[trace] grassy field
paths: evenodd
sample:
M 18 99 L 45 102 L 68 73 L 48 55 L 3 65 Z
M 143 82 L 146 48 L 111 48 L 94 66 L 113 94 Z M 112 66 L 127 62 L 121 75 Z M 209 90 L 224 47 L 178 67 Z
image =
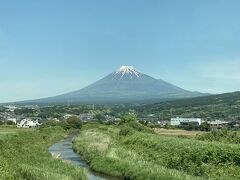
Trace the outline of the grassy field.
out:
M 93 169 L 104 173 L 128 179 L 205 179 L 240 179 L 240 145 L 212 142 L 200 141 L 194 138 L 188 139 L 189 138 L 167 137 L 150 131 L 146 131 L 140 128 L 133 128 L 126 126 L 109 126 L 103 125 L 89 124 L 84 126 L 79 136 L 74 143 L 75 150 L 83 156 L 90 164 Z
M 27 129 L 17 128 L 14 126 L 10 126 L 6 125 L 4 126 L 0 126 L 0 138 L 4 136 L 5 135 L 14 134 L 18 132 L 23 132 L 32 131 L 32 129 Z
M 48 151 L 48 146 L 53 143 L 63 138 L 67 135 L 66 131 L 59 127 L 38 129 L 20 129 L 4 126 L 6 127 L 0 127 L 0 179 L 10 179 L 39 180 L 49 179 L 54 180 L 64 179 L 68 180 L 81 179 L 86 179 L 83 169 L 74 166 L 64 162 L 61 160 L 52 158 L 51 154 Z
M 165 136 L 183 137 L 197 137 L 195 136 L 203 134 L 206 132 L 200 131 L 189 131 L 177 129 L 169 129 L 159 128 L 155 128 L 154 130 L 157 134 Z

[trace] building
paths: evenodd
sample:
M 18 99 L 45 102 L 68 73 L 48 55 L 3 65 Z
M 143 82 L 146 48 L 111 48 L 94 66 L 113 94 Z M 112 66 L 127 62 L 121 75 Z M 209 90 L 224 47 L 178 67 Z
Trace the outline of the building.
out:
M 7 109 L 7 111 L 12 112 L 14 112 L 17 108 L 18 110 L 18 107 L 9 105 L 10 106 L 5 106 L 3 107 Z
M 140 121 L 146 121 L 154 123 L 155 122 L 160 121 L 160 118 L 159 117 L 155 117 L 151 116 L 153 117 L 148 116 L 146 117 L 138 117 L 137 119 Z
M 73 117 L 79 117 L 77 115 L 67 114 L 66 114 L 62 117 L 65 119 L 67 119 Z
M 240 129 L 240 120 L 235 120 L 231 122 L 230 125 L 232 129 Z
M 37 120 L 35 121 L 28 119 L 25 119 L 21 120 L 18 124 L 17 122 L 17 127 L 20 128 L 35 128 L 40 126 L 40 124 Z
M 119 124 L 121 121 L 121 119 L 119 118 L 114 117 L 116 116 L 106 115 L 103 117 L 105 118 L 105 122 L 110 122 L 115 124 Z
M 199 118 L 182 118 L 176 117 L 178 118 L 171 118 L 170 125 L 175 126 L 180 126 L 178 125 L 185 123 L 183 124 L 188 123 L 197 123 L 199 127 L 201 124 L 201 119 Z
M 227 121 L 223 121 L 218 120 L 214 121 L 209 121 L 207 122 L 209 126 L 210 130 L 216 130 L 224 128 L 227 128 L 230 124 L 231 123 Z
M 81 121 L 89 121 L 94 119 L 94 115 L 92 114 L 80 114 L 79 117 Z
M 162 121 L 157 121 L 157 124 L 161 126 L 162 127 L 163 127 L 168 124 L 169 124 L 169 121 L 168 121 L 160 120 Z
M 17 127 L 19 128 L 23 128 L 23 127 L 27 120 L 25 119 L 21 120 L 21 121 L 17 123 Z

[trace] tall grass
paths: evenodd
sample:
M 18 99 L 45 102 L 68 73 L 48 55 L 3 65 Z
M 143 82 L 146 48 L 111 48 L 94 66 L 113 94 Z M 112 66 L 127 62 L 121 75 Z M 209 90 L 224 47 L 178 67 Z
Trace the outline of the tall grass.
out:
M 220 130 L 216 131 L 212 131 L 208 133 L 196 136 L 198 140 L 214 142 L 220 142 L 228 144 L 240 144 L 240 131 L 231 131 L 224 130 Z
M 218 179 L 227 179 L 240 178 L 240 147 L 237 145 L 228 145 L 220 143 L 203 142 L 192 139 L 185 139 L 166 137 L 160 137 L 156 135 L 152 135 L 140 133 L 135 133 L 135 134 L 125 138 L 121 140 L 122 145 L 127 148 L 135 151 L 138 155 L 142 156 L 149 161 L 151 161 L 157 164 L 162 165 L 168 168 L 180 170 L 192 175 Z
M 86 179 L 83 169 L 74 166 L 66 163 L 61 160 L 52 158 L 51 154 L 48 151 L 48 146 L 54 142 L 61 139 L 66 135 L 66 131 L 59 127 L 52 128 L 45 128 L 38 130 L 27 131 L 12 133 L 4 136 L 4 138 L 0 139 L 0 179 L 11 179 L 42 180 L 46 179 L 57 180 L 62 179 L 67 180 L 82 179 Z
M 151 161 L 150 161 L 145 157 L 138 154 L 134 149 L 130 149 L 121 144 L 121 139 L 119 136 L 120 129 L 113 126 L 102 126 L 87 125 L 80 133 L 79 137 L 75 140 L 74 144 L 74 148 L 77 152 L 81 154 L 83 158 L 89 162 L 91 166 L 94 170 L 108 174 L 113 176 L 117 176 L 126 179 L 138 179 L 142 180 L 153 179 L 199 179 L 196 177 L 194 177 L 183 172 L 171 169 L 166 168 Z M 126 127 L 123 128 L 126 129 Z
M 84 127 L 83 131 L 79 135 L 74 144 L 74 148 L 89 162 L 93 169 L 109 174 L 130 179 L 194 179 L 198 178 L 223 179 L 240 179 L 240 145 L 235 145 L 212 142 L 205 142 L 193 139 L 188 139 L 173 137 L 168 137 L 160 136 L 151 132 L 134 130 L 134 128 L 123 126 L 88 125 Z

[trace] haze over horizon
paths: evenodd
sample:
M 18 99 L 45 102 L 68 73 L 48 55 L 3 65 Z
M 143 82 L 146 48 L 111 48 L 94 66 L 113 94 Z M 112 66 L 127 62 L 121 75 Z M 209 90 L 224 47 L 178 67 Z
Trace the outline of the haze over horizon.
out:
M 180 1 L 154 0 L 113 1 L 109 0 L 71 1 L 58 0 L 28 1 L 0 1 L 0 102 L 6 102 L 40 98 L 53 96 L 80 89 L 100 79 L 123 65 L 129 65 L 133 66 L 142 72 L 158 79 L 162 79 L 188 90 L 209 93 L 220 93 L 231 92 L 240 90 L 240 38 L 239 34 L 240 30 L 239 13 L 240 1 L 236 0 L 229 1 L 225 0 L 198 1 L 184 0 Z

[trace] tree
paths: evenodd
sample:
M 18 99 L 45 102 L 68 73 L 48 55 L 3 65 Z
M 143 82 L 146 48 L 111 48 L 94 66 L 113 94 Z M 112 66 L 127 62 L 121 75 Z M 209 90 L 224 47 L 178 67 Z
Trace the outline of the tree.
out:
M 147 126 L 149 123 L 149 121 L 139 121 L 140 124 Z
M 71 117 L 69 118 L 68 118 L 66 122 L 73 128 L 78 129 L 80 129 L 82 127 L 82 123 L 81 123 L 79 118 L 75 117 Z
M 210 128 L 207 122 L 205 122 L 201 123 L 201 125 L 199 127 L 200 130 L 203 131 L 210 131 Z
M 41 128 L 52 127 L 59 126 L 63 128 L 65 130 L 67 130 L 71 128 L 69 124 L 65 121 L 60 121 L 50 120 L 48 121 L 47 121 L 44 123 L 43 124 L 41 127 Z
M 136 121 L 136 117 L 133 115 L 126 115 L 122 117 L 121 120 L 122 123 L 127 123 L 131 122 Z
M 185 127 L 186 130 L 191 131 L 195 130 L 196 128 L 195 124 L 193 123 L 188 123 L 188 126 Z
M 54 112 L 53 114 L 53 118 L 57 118 L 59 119 L 63 116 L 59 113 Z
M 104 121 L 106 119 L 104 115 L 100 113 L 99 113 L 95 115 L 95 120 L 96 118 L 98 122 L 102 123 L 102 121 Z
M 6 124 L 9 125 L 14 125 L 16 124 L 12 121 L 6 121 Z

